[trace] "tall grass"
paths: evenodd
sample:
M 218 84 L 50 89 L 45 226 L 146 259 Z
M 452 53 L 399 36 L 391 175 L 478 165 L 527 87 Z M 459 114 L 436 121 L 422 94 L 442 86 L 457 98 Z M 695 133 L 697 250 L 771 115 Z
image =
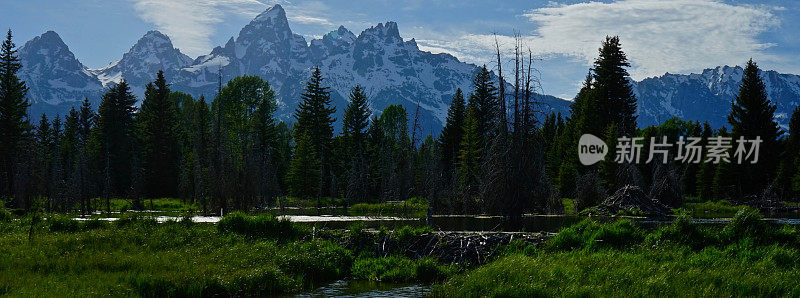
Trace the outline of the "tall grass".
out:
M 422 258 L 417 260 L 413 260 L 400 256 L 391 256 L 383 258 L 363 258 L 356 260 L 353 264 L 351 269 L 353 278 L 373 281 L 392 282 L 432 282 L 441 280 L 451 275 L 457 271 L 457 266 L 453 265 L 439 265 L 436 260 L 431 258 Z
M 227 215 L 220 220 L 217 224 L 218 231 L 225 233 L 234 233 L 247 236 L 264 238 L 288 240 L 296 239 L 302 236 L 310 234 L 308 228 L 294 224 L 287 219 L 279 219 L 271 215 L 262 215 L 250 216 L 240 212 L 235 212 Z
M 3 222 L 10 221 L 12 218 L 11 212 L 6 209 L 2 200 L 0 200 L 0 222 Z
M 417 217 L 425 217 L 427 213 L 428 203 L 421 199 L 413 199 L 406 201 L 378 203 L 361 203 L 352 205 L 349 209 L 349 211 L 352 215 L 373 216 L 394 216 Z
M 745 206 L 741 205 L 733 205 L 729 202 L 725 200 L 721 200 L 719 201 L 712 201 L 693 203 L 687 203 L 683 204 L 682 208 L 688 211 L 691 216 L 695 218 L 729 218 L 735 216 L 736 213 Z
M 298 292 L 347 275 L 353 259 L 351 252 L 334 243 L 325 241 L 296 241 L 281 244 L 275 240 L 219 231 L 213 225 L 176 222 L 153 224 L 146 218 L 132 218 L 112 224 L 91 221 L 79 222 L 61 217 L 50 217 L 35 226 L 32 240 L 28 239 L 29 219 L 13 222 L 1 223 L 4 232 L 0 239 L 0 291 L 13 296 L 75 296 L 98 295 L 121 296 L 260 296 Z
M 157 223 L 153 218 L 136 213 L 128 213 L 112 223 L 99 220 L 77 221 L 64 216 L 48 215 L 41 221 L 34 221 L 33 232 L 29 234 L 32 217 L 0 222 L 0 295 L 57 297 L 68 296 L 140 296 L 144 297 L 235 296 L 269 296 L 289 294 L 312 289 L 331 281 L 348 277 L 359 279 L 395 281 L 430 281 L 441 280 L 453 273 L 450 266 L 444 266 L 432 259 L 413 260 L 397 257 L 384 260 L 367 256 L 354 265 L 358 249 L 350 249 L 334 241 L 310 239 L 307 228 L 269 216 L 251 216 L 241 213 L 231 213 L 216 225 L 195 223 L 186 220 Z M 367 272 L 363 269 L 379 263 L 409 265 L 391 273 L 391 269 Z M 399 233 L 408 237 L 422 233 L 421 229 L 409 228 Z M 375 236 L 360 229 L 358 234 Z M 350 270 L 359 270 L 359 275 L 352 275 Z
M 796 227 L 785 226 L 778 228 L 768 225 L 754 209 L 745 208 L 738 211 L 731 222 L 723 227 L 701 226 L 692 222 L 688 214 L 681 215 L 672 224 L 650 231 L 642 229 L 625 220 L 604 224 L 588 220 L 562 230 L 541 247 L 508 249 L 508 255 L 487 265 L 455 277 L 436 287 L 433 293 L 438 296 L 471 297 L 482 296 L 525 297 L 571 296 L 800 296 L 800 251 L 800 235 Z

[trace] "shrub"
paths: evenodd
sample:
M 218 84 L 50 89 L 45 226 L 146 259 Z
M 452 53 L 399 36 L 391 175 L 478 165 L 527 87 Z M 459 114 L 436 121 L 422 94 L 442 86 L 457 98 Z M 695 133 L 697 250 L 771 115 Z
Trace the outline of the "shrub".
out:
M 129 282 L 131 285 L 138 293 L 142 297 L 167 297 L 186 296 L 186 289 L 182 289 L 174 282 L 168 279 L 150 276 L 143 276 L 135 276 L 130 278 Z
M 276 269 L 272 268 L 259 269 L 253 272 L 236 276 L 228 285 L 228 293 L 232 296 L 240 297 L 255 296 L 268 296 L 288 292 L 295 290 L 300 287 L 294 281 Z
M 138 213 L 125 213 L 115 221 L 116 227 L 133 227 L 138 226 L 142 227 L 153 226 L 158 223 L 154 218 L 147 216 L 143 216 Z
M 647 236 L 646 243 L 649 245 L 659 245 L 669 243 L 687 245 L 696 250 L 706 247 L 706 246 L 714 244 L 716 239 L 709 233 L 705 230 L 701 229 L 699 225 L 694 223 L 692 218 L 687 211 L 679 214 L 671 224 L 661 227 Z
M 95 219 L 91 219 L 84 221 L 82 225 L 84 230 L 90 230 L 104 228 L 108 226 L 108 221 L 98 219 L 94 218 Z
M 457 271 L 456 267 L 452 265 L 440 265 L 435 259 L 431 258 L 424 258 L 417 260 L 415 271 L 416 276 L 416 280 L 422 282 L 435 282 L 443 280 L 456 273 Z
M 393 235 L 395 240 L 401 243 L 405 243 L 411 240 L 416 237 L 433 232 L 432 228 L 428 226 L 414 227 L 406 225 L 395 231 Z
M 224 233 L 233 233 L 253 237 L 277 239 L 285 240 L 296 239 L 304 235 L 308 234 L 308 229 L 299 225 L 293 223 L 287 219 L 279 219 L 271 215 L 266 215 L 250 216 L 240 212 L 233 212 L 222 218 L 217 224 L 218 231 Z
M 4 206 L 4 204 L 1 199 L 0 202 L 0 222 L 4 222 L 11 221 L 12 217 L 11 212 L 7 210 Z
M 69 217 L 61 215 L 54 215 L 49 217 L 47 221 L 50 231 L 57 232 L 74 232 L 80 229 L 79 222 Z
M 767 231 L 766 223 L 762 221 L 763 216 L 756 210 L 749 207 L 744 207 L 738 211 L 730 223 L 727 224 L 720 235 L 723 240 L 730 242 L 736 241 L 745 238 L 762 238 L 766 235 L 762 233 Z
M 415 261 L 401 256 L 390 256 L 382 258 L 367 258 L 359 259 L 354 262 L 351 270 L 351 274 L 353 278 L 365 280 L 385 282 L 432 282 L 442 280 L 452 275 L 457 271 L 454 265 L 447 266 L 441 265 L 433 258 L 423 258 Z
M 288 245 L 286 250 L 292 252 L 283 255 L 279 263 L 279 267 L 285 272 L 303 277 L 304 282 L 313 285 L 318 282 L 341 278 L 348 273 L 353 261 L 352 253 L 338 245 L 327 241 L 314 241 L 312 242 L 294 242 Z
M 642 230 L 631 221 L 626 219 L 618 220 L 609 224 L 600 224 L 590 219 L 586 219 L 581 222 L 559 231 L 557 235 L 552 238 L 547 242 L 546 247 L 552 250 L 567 250 L 584 248 L 593 249 L 608 247 L 621 248 L 640 243 L 644 238 L 644 234 Z
M 369 258 L 356 260 L 352 265 L 351 273 L 354 278 L 373 281 L 396 282 L 406 282 L 413 281 L 415 276 L 415 269 L 411 260 L 400 256 L 392 256 L 383 258 Z
M 365 231 L 365 226 L 363 222 L 357 222 L 352 224 L 348 227 L 347 236 L 348 241 L 347 244 L 349 248 L 358 250 L 359 251 L 367 250 L 373 243 L 373 235 Z
M 640 243 L 643 239 L 643 231 L 631 221 L 626 219 L 622 220 L 618 220 L 611 224 L 607 224 L 599 225 L 596 231 L 591 235 L 586 247 L 593 248 L 609 247 L 622 248 Z
M 565 228 L 560 229 L 557 234 L 546 242 L 546 247 L 552 250 L 569 250 L 583 247 L 585 242 L 584 235 L 587 229 L 594 229 L 596 223 L 588 218 L 578 223 Z

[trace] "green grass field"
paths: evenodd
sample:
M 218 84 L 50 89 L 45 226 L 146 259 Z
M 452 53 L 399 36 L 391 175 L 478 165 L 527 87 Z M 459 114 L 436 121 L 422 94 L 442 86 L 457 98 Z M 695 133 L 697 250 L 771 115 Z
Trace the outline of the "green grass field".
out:
M 775 227 L 759 221 L 760 217 L 753 210 L 746 209 L 736 215 L 733 222 L 724 227 L 702 227 L 691 223 L 684 216 L 674 223 L 652 231 L 644 230 L 625 220 L 609 224 L 601 224 L 588 220 L 563 230 L 540 247 L 521 247 L 509 250 L 507 255 L 489 264 L 456 276 L 435 288 L 435 295 L 454 297 L 482 297 L 618 296 L 663 296 L 674 297 L 697 296 L 800 296 L 800 238 L 796 227 Z
M 97 220 L 78 222 L 63 216 L 51 216 L 37 223 L 30 234 L 30 218 L 19 218 L 0 222 L 0 295 L 60 297 L 67 296 L 201 296 L 213 295 L 234 296 L 257 296 L 298 293 L 344 277 L 369 280 L 423 281 L 444 278 L 451 270 L 429 259 L 413 261 L 395 255 L 384 261 L 368 252 L 346 247 L 337 241 L 313 239 L 309 228 L 278 220 L 270 216 L 249 216 L 233 212 L 216 225 L 192 223 L 188 221 L 157 223 L 150 218 L 130 214 L 113 223 Z M 392 264 L 384 267 L 365 266 L 374 263 Z

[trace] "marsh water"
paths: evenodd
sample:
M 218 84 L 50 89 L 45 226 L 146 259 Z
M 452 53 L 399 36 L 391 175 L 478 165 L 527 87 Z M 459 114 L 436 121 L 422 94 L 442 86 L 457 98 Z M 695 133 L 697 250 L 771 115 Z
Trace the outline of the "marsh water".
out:
M 496 231 L 519 232 L 556 232 L 563 227 L 571 225 L 583 220 L 586 216 L 542 215 L 532 215 L 524 216 L 521 220 L 510 222 L 499 216 L 475 216 L 453 215 L 434 216 L 427 218 L 410 218 L 398 216 L 364 216 L 342 215 L 309 215 L 295 214 L 278 216 L 297 223 L 311 225 L 319 229 L 346 229 L 356 223 L 362 224 L 365 228 L 377 229 L 383 227 L 390 229 L 405 226 L 429 226 L 436 231 L 464 231 L 479 232 Z M 625 217 L 644 226 L 656 226 L 671 222 L 672 218 Z M 795 225 L 800 224 L 800 218 L 794 217 L 767 217 L 765 221 L 776 224 L 788 224 Z M 694 222 L 704 224 L 724 224 L 732 220 L 728 218 L 695 218 Z M 191 216 L 192 221 L 199 223 L 215 223 L 221 220 L 221 216 Z M 172 221 L 179 221 L 183 217 L 154 214 L 154 218 L 159 222 Z M 601 221 L 613 221 L 620 217 L 592 217 Z M 118 217 L 98 217 L 102 220 L 114 221 Z M 86 220 L 90 218 L 79 217 L 75 220 Z
M 391 283 L 385 283 L 365 281 L 342 280 L 338 280 L 309 292 L 296 295 L 295 297 L 398 297 L 402 298 L 407 297 L 422 297 L 430 295 L 431 291 L 431 287 L 427 285 L 415 284 Z
M 408 225 L 413 226 L 430 226 L 436 231 L 452 231 L 475 232 L 501 231 L 542 232 L 555 233 L 560 229 L 583 220 L 586 216 L 540 215 L 529 215 L 512 224 L 500 216 L 470 216 L 456 215 L 434 216 L 427 218 L 410 218 L 399 216 L 355 216 L 340 212 L 324 215 L 315 215 L 295 210 L 278 216 L 297 223 L 311 225 L 318 229 L 346 229 L 357 222 L 366 228 L 377 229 L 381 227 L 392 229 Z M 422 284 L 401 284 L 346 280 L 338 280 L 294 297 L 421 297 L 431 295 L 431 286 Z M 671 222 L 672 218 L 625 217 L 644 226 L 654 227 Z M 776 224 L 800 224 L 799 216 L 776 217 L 768 217 L 765 221 Z M 732 218 L 713 218 L 699 219 L 693 221 L 702 224 L 719 225 L 729 223 Z M 200 223 L 217 223 L 221 216 L 191 216 L 192 221 Z M 158 215 L 158 212 L 149 212 L 158 222 L 177 221 L 184 219 L 178 216 Z M 98 219 L 113 221 L 121 214 L 113 214 L 109 217 L 101 217 Z M 593 217 L 602 221 L 613 221 L 619 217 Z M 76 220 L 87 220 L 87 218 L 80 217 Z

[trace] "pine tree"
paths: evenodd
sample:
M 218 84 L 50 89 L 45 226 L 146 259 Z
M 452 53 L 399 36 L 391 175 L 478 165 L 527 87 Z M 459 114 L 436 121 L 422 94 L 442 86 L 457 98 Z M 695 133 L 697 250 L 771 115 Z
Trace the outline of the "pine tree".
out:
M 481 131 L 479 131 L 479 119 L 477 110 L 472 106 L 467 108 L 466 117 L 464 121 L 464 132 L 460 147 L 458 158 L 458 167 L 459 187 L 465 200 L 473 200 L 477 198 L 478 193 L 480 174 L 481 176 L 480 158 L 484 152 L 481 143 Z M 465 205 L 465 211 L 473 206 Z
M 45 197 L 49 197 L 51 188 L 50 179 L 51 172 L 50 170 L 52 158 L 52 151 L 53 143 L 52 141 L 53 135 L 51 131 L 51 126 L 50 121 L 47 116 L 43 112 L 35 131 L 35 151 L 36 163 L 34 166 L 34 179 L 35 193 L 40 196 Z
M 704 162 L 706 159 L 705 152 L 702 152 L 701 160 L 703 161 L 700 166 L 695 178 L 697 182 L 696 190 L 695 192 L 697 196 L 704 200 L 711 200 L 714 195 L 714 178 L 716 171 L 716 165 L 709 162 Z M 713 131 L 708 122 L 704 122 L 701 135 L 702 141 L 701 145 L 705 148 L 708 144 L 708 138 L 712 137 Z
M 136 98 L 130 91 L 129 86 L 125 80 L 112 87 L 102 97 L 102 101 L 98 109 L 96 137 L 98 144 L 95 160 L 100 163 L 99 167 L 107 211 L 110 211 L 110 196 L 126 196 L 131 193 L 132 181 L 134 174 L 133 161 L 137 143 L 135 135 L 134 118 Z
M 785 140 L 784 149 L 781 155 L 780 162 L 778 169 L 776 185 L 781 194 L 782 198 L 792 200 L 797 200 L 798 190 L 793 187 L 793 180 L 798 173 L 798 165 L 800 165 L 800 106 L 796 106 L 790 118 L 789 129 L 789 135 Z
M 163 71 L 158 71 L 156 81 L 147 84 L 145 94 L 138 117 L 140 127 L 139 134 L 141 140 L 144 181 L 144 190 L 147 197 L 152 198 L 177 196 L 179 157 L 177 108 L 174 102 L 170 97 L 170 90 L 164 76 Z
M 449 183 L 450 177 L 452 177 L 455 170 L 455 164 L 458 156 L 461 150 L 461 143 L 463 139 L 464 131 L 464 121 L 466 117 L 466 110 L 465 101 L 460 87 L 453 96 L 446 120 L 445 124 L 439 137 L 439 148 L 441 148 L 441 164 L 443 173 L 445 177 L 445 183 Z
M 479 131 L 483 136 L 480 141 L 481 145 L 485 147 L 490 136 L 495 118 L 500 112 L 505 113 L 505 111 L 500 111 L 497 106 L 498 98 L 498 91 L 492 79 L 490 72 L 485 65 L 478 72 L 473 80 L 473 91 L 470 95 L 469 100 L 469 105 L 473 106 Z
M 739 195 L 747 196 L 752 195 L 759 195 L 773 179 L 777 166 L 779 154 L 779 146 L 778 139 L 782 133 L 774 118 L 775 107 L 767 97 L 766 88 L 759 74 L 759 70 L 755 62 L 751 58 L 745 67 L 742 82 L 739 93 L 733 101 L 728 121 L 731 125 L 731 131 L 734 142 L 741 137 L 750 140 L 760 137 L 763 142 L 760 146 L 760 154 L 758 163 L 752 164 L 746 161 L 741 164 L 732 165 L 731 181 L 725 182 L 739 189 Z
M 88 99 L 85 98 L 79 110 L 78 116 L 77 137 L 78 154 L 74 173 L 76 182 L 77 194 L 76 194 L 81 202 L 81 209 L 83 214 L 87 214 L 91 211 L 90 198 L 92 181 L 94 180 L 90 172 L 90 150 L 89 146 L 92 130 L 94 126 L 95 114 Z
M 368 165 L 366 162 L 366 130 L 369 124 L 369 117 L 371 113 L 367 101 L 366 95 L 360 86 L 356 85 L 352 90 L 350 94 L 350 101 L 345 111 L 343 119 L 343 135 L 346 153 L 345 166 L 347 174 L 345 178 L 345 196 L 358 202 L 363 202 L 367 200 L 369 193 L 369 174 Z
M 28 89 L 25 83 L 17 75 L 22 66 L 17 56 L 17 49 L 12 40 L 12 32 L 9 30 L 0 50 L 0 176 L 0 196 L 14 195 L 14 206 L 18 208 L 27 207 L 23 205 L 22 199 L 16 195 L 15 186 L 15 172 L 16 164 L 22 162 L 20 154 L 22 145 L 21 143 L 30 127 L 27 117 L 27 109 L 29 104 L 26 98 Z
M 615 156 L 617 139 L 620 137 L 616 124 L 612 124 L 607 127 L 605 132 L 603 138 L 608 147 L 605 159 L 600 162 L 599 167 L 599 174 L 604 184 L 603 186 L 607 189 L 616 190 L 617 186 L 621 186 L 617 181 L 617 172 L 620 165 L 614 160 Z
M 597 99 L 597 106 L 600 117 L 599 128 L 605 130 L 611 123 L 615 123 L 622 135 L 632 135 L 636 129 L 636 99 L 633 93 L 626 67 L 630 67 L 625 54 L 621 49 L 620 41 L 618 36 L 611 37 L 607 36 L 600 49 L 600 55 L 594 64 L 594 86 Z
M 314 149 L 320 160 L 319 165 L 319 185 L 315 188 L 320 191 L 319 196 L 329 195 L 330 180 L 332 175 L 330 175 L 331 167 L 329 158 L 331 151 L 333 132 L 333 124 L 335 120 L 332 116 L 335 112 L 335 107 L 331 106 L 332 101 L 328 87 L 322 86 L 323 77 L 319 68 L 315 68 L 301 96 L 301 102 L 299 103 L 294 116 L 296 120 L 294 127 L 296 140 L 302 135 L 307 135 L 311 142 Z
M 287 180 L 289 187 L 290 195 L 303 198 L 318 197 L 319 177 L 319 159 L 317 154 L 314 149 L 313 141 L 307 134 L 300 134 L 297 138 L 296 148 L 290 166 L 287 176 Z
M 356 150 L 360 150 L 365 140 L 366 129 L 369 123 L 369 117 L 371 114 L 367 100 L 366 94 L 361 86 L 357 85 L 352 89 L 349 97 L 350 101 L 345 111 L 343 118 L 343 127 L 342 134 L 348 138 L 351 143 L 350 148 Z
M 74 208 L 79 190 L 77 186 L 78 182 L 76 179 L 76 167 L 79 154 L 78 137 L 79 113 L 73 106 L 65 118 L 64 127 L 60 145 L 60 154 L 62 162 L 63 174 L 64 172 L 63 180 L 65 184 L 64 188 L 66 197 L 69 201 L 68 203 L 69 207 Z
M 211 126 L 211 117 L 208 105 L 206 103 L 204 97 L 201 96 L 200 100 L 196 101 L 191 109 L 193 109 L 190 134 L 191 134 L 192 154 L 194 161 L 192 171 L 194 190 L 194 197 L 201 200 L 201 204 L 205 212 L 208 206 L 207 197 L 209 193 L 209 189 L 208 185 L 210 181 L 209 173 L 210 169 L 210 148 L 211 134 L 210 130 Z

